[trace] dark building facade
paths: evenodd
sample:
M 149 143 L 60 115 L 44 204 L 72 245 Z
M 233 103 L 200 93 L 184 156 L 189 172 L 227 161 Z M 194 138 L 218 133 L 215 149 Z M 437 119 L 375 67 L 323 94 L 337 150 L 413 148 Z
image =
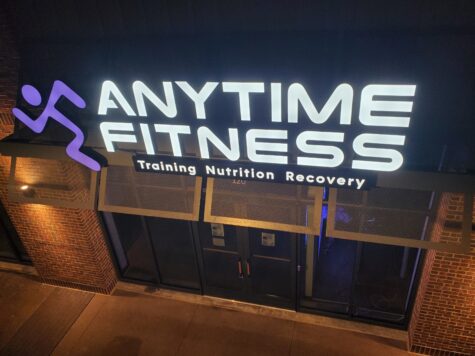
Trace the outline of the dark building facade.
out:
M 6 1 L 1 17 L 0 81 L 0 258 L 34 265 L 43 282 L 109 294 L 119 280 L 239 300 L 293 310 L 386 325 L 408 330 L 408 350 L 425 354 L 444 352 L 470 355 L 475 351 L 475 269 L 473 192 L 475 187 L 473 143 L 474 9 L 468 2 L 440 6 L 430 2 L 387 4 L 385 8 L 279 3 L 252 8 L 242 5 L 148 2 L 127 3 L 118 1 L 63 3 L 40 8 L 36 3 Z M 39 134 L 15 118 L 13 107 L 38 118 L 47 106 L 46 100 L 36 106 L 25 95 L 24 84 L 33 85 L 45 99 L 59 79 L 86 101 L 83 109 L 77 100 L 61 100 L 55 108 L 76 123 L 87 138 L 81 151 L 101 166 L 96 170 L 72 158 L 66 147 L 76 136 L 52 119 Z M 378 136 L 385 142 L 356 142 Z M 388 167 L 402 157 L 401 167 Z M 389 151 L 369 152 L 382 145 Z M 324 141 L 316 152 L 315 140 Z

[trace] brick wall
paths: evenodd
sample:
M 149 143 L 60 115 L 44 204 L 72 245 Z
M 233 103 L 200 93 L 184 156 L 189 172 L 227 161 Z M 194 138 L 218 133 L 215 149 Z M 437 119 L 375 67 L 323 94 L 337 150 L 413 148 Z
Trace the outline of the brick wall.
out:
M 424 263 L 423 270 L 409 328 L 409 339 L 411 351 L 424 354 L 451 355 L 475 355 L 475 235 L 472 231 L 471 242 L 471 252 L 467 254 L 461 254 L 433 251 L 428 251 Z M 439 223 L 433 233 L 433 239 L 442 243 L 459 241 L 461 237 L 460 229 L 453 229 L 457 222 L 462 222 L 463 196 L 456 194 L 443 194 L 437 218 L 444 220 L 443 224 Z
M 11 108 L 14 107 L 17 90 L 19 67 L 19 58 L 17 49 L 5 14 L 0 11 L 0 139 L 12 133 L 13 131 L 13 118 L 11 114 Z
M 0 198 L 6 209 L 8 214 L 34 265 L 43 281 L 49 283 L 105 293 L 109 293 L 116 284 L 116 276 L 97 211 L 87 210 L 64 208 L 35 204 L 21 204 L 10 201 L 7 195 L 7 184 L 10 168 L 10 157 L 0 157 Z M 74 171 L 69 167 L 69 175 L 75 175 Z M 32 166 L 36 163 L 35 159 L 31 159 Z M 24 166 L 28 162 L 23 162 Z

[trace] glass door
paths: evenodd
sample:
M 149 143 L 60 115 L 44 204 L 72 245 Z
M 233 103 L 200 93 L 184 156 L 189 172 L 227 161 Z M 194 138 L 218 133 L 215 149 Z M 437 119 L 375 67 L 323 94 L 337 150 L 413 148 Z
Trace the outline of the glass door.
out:
M 203 285 L 204 293 L 217 296 L 235 299 L 246 299 L 247 288 L 245 277 L 245 252 L 243 248 L 241 231 L 235 227 L 226 225 L 202 223 L 198 223 L 198 233 L 202 259 L 201 264 L 203 272 Z
M 272 305 L 287 308 L 295 308 L 296 282 L 296 238 L 294 234 L 276 231 L 246 228 L 217 224 L 199 223 L 199 237 L 201 248 L 203 276 L 204 293 L 234 299 L 239 299 L 261 304 Z
M 247 276 L 251 295 L 253 300 L 258 303 L 272 305 L 285 308 L 295 309 L 296 285 L 296 274 L 297 270 L 296 259 L 296 238 L 295 234 L 285 232 L 256 229 L 247 229 L 248 234 L 247 245 L 248 249 L 246 263 Z

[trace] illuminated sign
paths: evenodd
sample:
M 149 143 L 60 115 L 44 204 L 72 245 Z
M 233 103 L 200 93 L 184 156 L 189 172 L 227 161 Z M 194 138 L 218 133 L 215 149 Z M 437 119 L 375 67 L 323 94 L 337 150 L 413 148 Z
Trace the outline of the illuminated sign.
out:
M 310 120 L 316 129 L 301 131 L 294 140 L 297 150 L 295 164 L 299 166 L 330 168 L 340 167 L 345 159 L 345 151 L 337 144 L 344 143 L 349 130 L 356 119 L 352 117 L 354 93 L 352 86 L 345 83 L 338 85 L 325 103 L 316 106 L 301 83 L 292 83 L 286 88 L 280 83 L 246 82 L 207 82 L 199 88 L 194 88 L 186 81 L 162 82 L 163 94 L 161 98 L 142 81 L 132 82 L 131 89 L 134 107 L 118 86 L 113 81 L 103 81 L 97 115 L 104 116 L 113 116 L 119 111 L 132 119 L 128 122 L 104 121 L 99 124 L 107 151 L 114 152 L 116 143 L 133 143 L 142 142 L 147 155 L 155 155 L 154 141 L 157 135 L 168 135 L 173 157 L 183 157 L 182 140 L 193 134 L 197 139 L 200 158 L 206 160 L 212 158 L 210 145 L 229 161 L 247 160 L 254 163 L 289 165 L 289 153 L 288 130 L 280 128 L 282 123 L 295 127 L 304 120 Z M 361 92 L 357 120 L 368 129 L 354 138 L 351 145 L 355 157 L 351 161 L 351 168 L 357 170 L 392 172 L 400 168 L 404 160 L 400 149 L 405 145 L 405 135 L 400 133 L 381 133 L 378 129 L 409 128 L 416 85 L 369 84 Z M 220 95 L 233 95 L 239 104 L 240 122 L 251 122 L 251 104 L 253 96 L 266 94 L 269 90 L 271 108 L 267 128 L 249 128 L 244 132 L 237 126 L 228 128 L 225 136 L 218 136 L 207 124 L 206 103 L 210 96 L 220 91 Z M 179 115 L 174 93 L 177 89 L 183 92 L 194 105 L 196 125 L 173 123 Z M 339 130 L 325 131 L 319 128 L 339 109 Z M 167 123 L 150 123 L 147 105 L 156 107 Z M 287 110 L 284 115 L 282 100 L 284 89 L 287 97 Z M 301 108 L 307 117 L 301 116 Z
M 80 151 L 84 143 L 85 136 L 78 126 L 55 107 L 56 103 L 63 97 L 67 99 L 78 108 L 84 109 L 86 105 L 85 101 L 74 91 L 62 81 L 56 80 L 53 85 L 51 92 L 44 109 L 38 118 L 34 119 L 30 118 L 25 112 L 18 108 L 13 108 L 12 112 L 15 117 L 21 121 L 35 133 L 39 133 L 43 132 L 49 119 L 53 119 L 63 126 L 70 130 L 75 136 L 71 142 L 67 145 L 66 150 L 67 154 L 74 160 L 95 171 L 99 171 L 101 167 L 97 161 Z M 42 104 L 42 99 L 41 95 L 37 89 L 30 85 L 24 85 L 21 91 L 23 97 L 28 104 L 37 107 Z
M 102 82 L 97 112 L 100 120 L 99 126 L 107 152 L 115 152 L 117 144 L 141 144 L 144 154 L 134 155 L 134 165 L 138 171 L 174 174 L 181 174 L 346 187 L 364 189 L 372 178 L 365 172 L 394 171 L 400 168 L 404 161 L 402 150 L 405 144 L 405 131 L 410 124 L 416 86 L 411 84 L 371 84 L 364 87 L 358 97 L 359 104 L 354 108 L 354 88 L 346 82 L 337 86 L 325 101 L 316 103 L 302 84 L 294 83 L 287 85 L 276 82 L 206 82 L 197 88 L 184 81 L 163 81 L 159 95 L 142 81 L 134 81 L 129 88 L 120 87 L 111 80 Z M 36 120 L 18 108 L 13 109 L 13 114 L 36 133 L 42 132 L 48 120 L 53 119 L 74 133 L 76 137 L 67 145 L 66 152 L 71 158 L 93 170 L 100 170 L 99 162 L 79 150 L 84 142 L 84 135 L 77 125 L 54 106 L 61 97 L 65 97 L 79 109 L 87 107 L 85 101 L 62 81 L 55 81 L 44 110 Z M 215 121 L 209 120 L 209 100 L 211 96 L 220 96 L 219 101 L 228 102 L 231 98 L 238 106 L 239 120 L 221 119 L 217 130 Z M 256 97 L 266 95 L 270 106 L 264 127 L 261 115 L 258 125 L 252 115 L 252 103 Z M 43 100 L 38 90 L 29 84 L 22 87 L 22 94 L 27 103 L 38 107 Z M 175 96 L 178 90 L 193 108 L 193 115 L 181 115 Z M 184 141 L 191 138 L 196 142 L 197 158 L 185 157 L 183 150 Z M 160 155 L 156 149 L 156 142 L 165 138 L 169 142 L 171 155 Z M 354 125 L 359 125 L 359 131 L 355 134 Z

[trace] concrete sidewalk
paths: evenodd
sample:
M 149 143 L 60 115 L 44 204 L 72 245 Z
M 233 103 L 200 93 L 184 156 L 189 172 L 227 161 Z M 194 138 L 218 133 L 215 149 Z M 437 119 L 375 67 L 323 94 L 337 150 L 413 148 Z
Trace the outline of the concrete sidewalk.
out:
M 0 271 L 0 355 L 194 355 L 344 355 L 408 355 L 403 341 L 301 322 L 240 311 L 225 309 L 197 303 L 187 302 L 157 295 L 131 292 L 123 289 L 117 289 L 112 296 L 101 295 L 41 284 L 32 276 Z

